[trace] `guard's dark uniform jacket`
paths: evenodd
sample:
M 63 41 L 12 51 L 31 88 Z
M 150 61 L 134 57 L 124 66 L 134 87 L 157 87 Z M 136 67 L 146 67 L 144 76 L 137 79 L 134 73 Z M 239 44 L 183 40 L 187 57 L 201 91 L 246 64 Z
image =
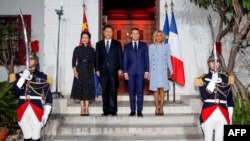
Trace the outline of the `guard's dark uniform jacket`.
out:
M 199 87 L 199 89 L 203 103 L 202 109 L 201 113 L 200 118 L 201 123 L 203 123 L 207 120 L 217 107 L 219 107 L 219 108 L 226 120 L 228 124 L 230 123 L 228 110 L 228 107 L 233 107 L 234 105 L 233 97 L 231 89 L 232 87 L 231 88 L 233 81 L 233 76 L 228 76 L 223 74 L 219 74 L 219 78 L 223 79 L 221 83 L 217 83 L 214 92 L 209 92 L 206 88 L 210 81 L 212 77 L 212 73 L 210 72 L 208 73 L 203 75 L 195 79 L 195 85 Z M 217 102 L 216 101 L 216 99 L 218 99 Z M 214 100 L 215 102 L 211 102 Z
M 26 80 L 21 89 L 16 85 L 20 77 L 19 73 L 13 74 L 13 76 L 10 76 L 11 81 L 13 81 L 14 79 L 13 91 L 16 96 L 19 97 L 19 100 L 17 112 L 18 121 L 20 121 L 21 120 L 24 113 L 29 104 L 30 104 L 39 121 L 43 120 L 42 119 L 43 113 L 43 106 L 47 104 L 48 105 L 52 105 L 52 93 L 51 93 L 49 84 L 50 78 L 45 74 L 36 70 L 36 71 L 32 72 L 33 76 L 32 80 Z

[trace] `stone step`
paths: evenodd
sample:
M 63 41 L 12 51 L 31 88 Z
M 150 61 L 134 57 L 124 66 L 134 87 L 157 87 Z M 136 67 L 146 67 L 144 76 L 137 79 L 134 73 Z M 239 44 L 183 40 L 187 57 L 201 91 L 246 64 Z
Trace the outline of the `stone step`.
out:
M 126 94 L 122 95 L 118 95 L 117 97 L 117 101 L 129 101 L 129 94 Z M 144 101 L 154 101 L 155 99 L 153 94 L 151 95 L 144 95 Z M 99 96 L 95 98 L 95 101 L 102 101 L 102 96 Z M 176 96 L 175 95 L 175 100 L 178 101 L 182 98 L 181 97 L 180 95 Z M 173 101 L 173 95 L 170 95 L 169 98 L 170 101 Z M 164 100 L 166 101 L 167 99 L 167 95 L 165 94 Z
M 175 101 L 180 101 L 192 99 L 196 99 L 200 100 L 200 95 L 197 94 L 193 95 L 195 94 L 189 95 L 182 95 L 176 94 L 175 97 Z M 126 94 L 118 95 L 117 97 L 117 101 L 130 101 L 129 96 L 129 95 L 127 92 Z M 154 95 L 152 94 L 148 95 L 144 95 L 143 99 L 145 100 L 143 101 L 155 101 Z M 164 101 L 170 100 L 168 101 L 173 101 L 174 97 L 171 93 L 167 99 L 167 95 L 165 93 Z M 102 101 L 102 95 L 100 95 L 96 97 L 95 100 L 96 101 Z M 73 100 L 71 99 L 70 99 L 70 95 L 65 95 L 64 98 L 67 99 Z
M 143 125 L 139 125 L 135 124 L 129 125 L 131 124 L 121 124 L 117 125 L 113 124 L 112 125 L 108 124 L 95 124 L 97 125 L 89 124 L 83 124 L 85 125 L 77 124 L 65 124 L 59 128 L 57 133 L 60 137 L 60 135 L 76 136 L 74 135 L 102 135 L 123 136 L 135 136 L 156 135 L 193 135 L 200 134 L 201 132 L 199 128 L 196 124 L 177 124 L 179 125 L 171 124 L 163 124 L 159 125 L 147 124 L 146 123 Z
M 144 125 L 145 123 L 149 123 L 154 125 L 169 124 L 187 124 L 189 123 L 194 124 L 198 124 L 199 122 L 199 115 L 197 114 L 166 114 L 163 116 L 157 116 L 150 114 L 144 114 L 144 116 L 143 118 L 135 117 L 130 117 L 127 115 L 119 115 L 115 117 L 111 116 L 104 117 L 99 114 L 97 115 L 85 116 L 81 116 L 77 114 L 78 115 L 74 114 L 70 115 L 64 115 L 63 118 L 63 123 L 66 124 L 82 124 L 80 125 L 89 124 L 111 124 L 109 125 L 116 124 L 124 124 L 131 125 L 136 123 L 136 125 Z
M 123 115 L 102 117 L 102 116 L 98 114 L 99 115 L 84 116 L 82 117 L 79 115 L 63 114 L 65 115 L 59 114 L 52 114 L 49 118 L 46 128 L 46 135 L 52 136 L 56 136 L 60 135 L 58 134 L 60 130 L 59 129 L 63 128 L 66 130 L 71 130 L 71 131 L 76 127 L 78 127 L 77 131 L 78 130 L 86 132 L 85 131 L 87 130 L 91 132 L 96 133 L 95 130 L 104 130 L 104 128 L 108 128 L 110 127 L 115 130 L 121 130 L 125 128 L 126 128 L 135 127 L 139 128 L 144 129 L 143 127 L 150 128 L 155 128 L 160 127 L 158 128 L 167 127 L 193 127 L 200 132 L 199 119 L 199 115 L 197 114 L 166 114 L 163 116 L 156 116 L 152 114 L 144 114 L 144 117 L 128 117 L 128 115 Z M 175 132 L 179 133 L 178 129 L 178 131 L 172 130 Z M 81 127 L 85 127 L 85 129 L 81 129 Z M 95 129 L 98 128 L 100 129 Z M 124 131 L 119 131 L 122 132 Z
M 164 109 L 165 116 L 154 116 L 155 109 L 153 96 L 144 96 L 143 110 L 144 118 L 134 117 L 129 117 L 130 107 L 128 96 L 122 96 L 122 99 L 119 95 L 118 98 L 120 97 L 120 101 L 118 100 L 118 116 L 109 116 L 105 117 L 101 116 L 102 112 L 102 103 L 101 99 L 90 102 L 90 116 L 80 116 L 80 103 L 75 103 L 71 98 L 58 99 L 54 99 L 54 105 L 60 105 L 53 108 L 51 119 L 50 126 L 48 126 L 47 135 L 52 138 L 48 140 L 63 141 L 86 141 L 84 140 L 91 141 L 99 140 L 106 141 L 110 140 L 129 141 L 147 141 L 151 140 L 158 141 L 162 140 L 163 141 L 199 141 L 203 140 L 202 133 L 199 124 L 199 108 L 193 108 L 199 106 L 200 99 L 196 96 L 180 96 L 178 101 L 174 103 L 170 102 L 165 102 Z M 50 131 L 50 129 L 58 129 L 55 131 Z
M 181 101 L 179 101 L 175 103 L 171 102 L 164 102 L 164 106 L 188 106 L 190 105 Z M 128 101 L 119 101 L 117 102 L 118 106 L 119 107 L 130 107 L 130 102 Z M 103 105 L 102 101 L 91 101 L 90 104 L 90 106 L 95 107 L 102 107 L 102 103 Z M 80 103 L 76 103 L 71 100 L 68 100 L 67 102 L 67 106 L 70 107 L 76 107 L 80 106 Z M 143 104 L 144 107 L 153 107 L 155 106 L 155 102 L 153 101 L 144 101 Z
M 184 103 L 165 103 L 164 106 L 164 112 L 167 113 L 189 113 L 195 113 L 190 106 Z M 102 103 L 101 101 L 95 101 L 90 104 L 90 110 L 89 108 L 90 114 L 103 114 Z M 130 109 L 130 103 L 127 101 L 118 101 L 118 114 L 129 114 L 131 110 Z M 62 114 L 79 114 L 80 112 L 80 104 L 72 103 L 70 103 L 68 102 L 67 110 Z M 146 114 L 153 114 L 155 113 L 155 109 L 154 102 L 152 101 L 144 101 L 143 106 L 143 113 Z
M 129 101 L 129 94 L 127 93 L 125 94 L 119 94 L 117 97 L 117 101 Z M 154 101 L 155 99 L 154 100 L 154 95 L 152 94 L 148 95 L 144 95 L 144 101 Z M 183 97 L 196 97 L 196 95 L 185 95 L 179 96 L 181 95 L 176 95 L 175 98 L 176 101 L 178 101 Z M 100 95 L 96 97 L 95 100 L 96 101 L 102 101 L 102 96 Z M 64 97 L 68 99 L 70 99 L 70 94 L 65 94 Z M 173 95 L 169 95 L 169 100 L 172 101 L 173 101 Z M 165 98 L 164 96 L 165 101 L 167 100 L 167 96 L 165 93 Z
M 59 141 L 203 141 L 203 137 L 202 134 L 197 134 L 199 135 L 181 135 L 175 136 L 177 135 L 166 136 L 162 136 L 158 135 L 154 136 L 150 135 L 142 136 L 118 136 L 98 135 L 92 136 L 94 135 L 82 136 L 58 136 L 50 140 Z
M 170 102 L 172 101 L 165 102 L 164 108 L 164 112 L 167 113 L 198 113 L 200 112 L 200 108 L 201 106 L 199 97 L 192 95 L 188 96 L 180 96 L 180 100 L 175 102 Z M 74 103 L 74 101 L 68 97 L 62 99 L 58 98 L 53 99 L 53 104 L 58 106 L 53 106 L 53 108 L 52 113 L 57 114 L 79 114 L 80 112 L 80 104 L 78 103 Z M 120 97 L 124 97 L 119 99 L 123 101 L 118 101 L 118 114 L 126 114 L 130 113 L 130 105 L 129 100 L 128 102 L 129 97 L 127 94 L 126 96 L 118 96 L 118 100 L 119 98 Z M 155 110 L 154 104 L 154 100 L 153 96 L 147 96 L 144 96 L 143 111 L 144 114 L 154 114 Z M 90 114 L 99 114 L 103 113 L 102 107 L 102 103 L 101 99 L 96 101 L 92 101 L 90 104 Z M 145 98 L 146 99 L 148 100 L 146 102 Z
M 173 114 L 180 113 L 196 113 L 188 106 L 165 106 L 164 109 L 164 113 L 169 113 Z M 64 113 L 62 114 L 79 114 L 80 112 L 80 107 L 67 107 L 67 111 Z M 89 108 L 90 114 L 102 114 L 103 112 L 103 111 L 102 107 L 91 107 Z M 130 111 L 130 107 L 118 107 L 118 113 L 117 111 L 118 116 L 120 114 L 129 114 L 131 110 Z M 154 114 L 155 112 L 155 108 L 153 107 L 148 107 L 144 106 L 143 110 L 143 114 Z

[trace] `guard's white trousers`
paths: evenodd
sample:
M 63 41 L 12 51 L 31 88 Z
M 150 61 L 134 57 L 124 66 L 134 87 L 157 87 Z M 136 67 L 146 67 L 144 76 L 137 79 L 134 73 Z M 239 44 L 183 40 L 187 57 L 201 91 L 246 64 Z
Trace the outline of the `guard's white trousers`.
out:
M 225 118 L 219 108 L 220 107 L 217 107 L 207 120 L 203 123 L 201 125 L 202 128 L 204 133 L 205 139 L 205 141 L 213 141 L 213 130 L 215 130 L 215 141 L 223 141 L 224 131 L 224 125 L 226 125 L 228 124 Z
M 42 122 L 39 121 L 32 108 L 29 104 L 28 107 L 26 109 L 20 122 L 18 122 L 19 126 L 20 126 L 23 133 L 24 140 L 25 139 L 30 139 L 30 138 L 34 140 L 35 140 L 39 139 L 41 135 L 40 136 L 41 132 Z

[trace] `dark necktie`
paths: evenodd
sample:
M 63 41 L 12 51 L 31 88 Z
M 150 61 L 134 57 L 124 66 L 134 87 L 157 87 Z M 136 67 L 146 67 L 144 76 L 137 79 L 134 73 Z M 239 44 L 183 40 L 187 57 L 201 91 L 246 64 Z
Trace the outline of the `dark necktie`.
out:
M 106 41 L 106 45 L 105 46 L 107 54 L 109 51 L 109 41 Z
M 137 53 L 138 47 L 137 48 L 137 44 L 138 43 L 134 42 L 134 49 L 135 53 Z

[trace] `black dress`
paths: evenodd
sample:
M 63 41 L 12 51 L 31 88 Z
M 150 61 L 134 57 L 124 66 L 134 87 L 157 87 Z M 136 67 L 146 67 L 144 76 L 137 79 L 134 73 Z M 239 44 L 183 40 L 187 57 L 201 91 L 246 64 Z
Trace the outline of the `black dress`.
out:
M 76 67 L 76 69 L 78 73 L 78 79 L 74 77 L 72 89 L 71 94 L 71 98 L 75 99 L 84 100 L 90 100 L 95 98 L 94 79 L 94 69 L 93 71 L 95 64 L 95 50 L 91 47 L 81 46 L 79 46 L 74 49 L 72 61 L 72 67 Z

